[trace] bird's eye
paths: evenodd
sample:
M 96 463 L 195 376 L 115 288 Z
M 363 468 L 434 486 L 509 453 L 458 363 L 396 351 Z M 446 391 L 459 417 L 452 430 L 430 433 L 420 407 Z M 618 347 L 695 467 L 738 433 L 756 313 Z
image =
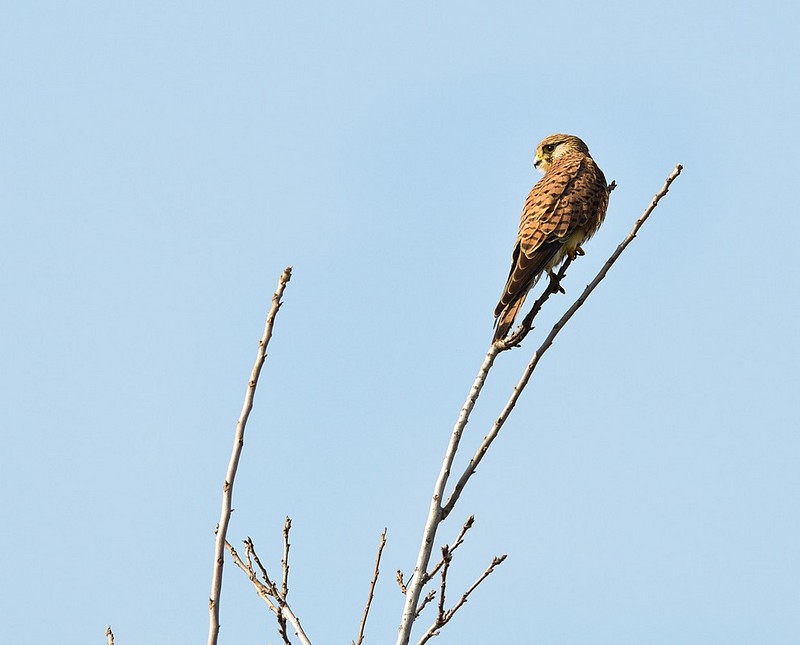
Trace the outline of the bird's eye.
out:
M 547 145 L 543 146 L 543 150 L 548 153 L 552 153 L 554 150 L 556 146 L 553 144 L 545 144 Z

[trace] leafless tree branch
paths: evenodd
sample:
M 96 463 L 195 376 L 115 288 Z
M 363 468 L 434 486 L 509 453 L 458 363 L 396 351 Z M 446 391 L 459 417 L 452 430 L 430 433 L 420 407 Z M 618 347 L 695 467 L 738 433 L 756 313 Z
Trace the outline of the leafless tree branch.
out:
M 375 589 L 379 575 L 379 568 L 383 550 L 385 546 L 387 529 L 385 527 L 380 538 L 373 574 L 370 585 L 367 599 L 360 625 L 357 640 L 353 641 L 353 645 L 362 645 L 364 637 L 366 624 Z
M 291 529 L 291 519 L 287 516 L 283 527 L 284 547 L 283 558 L 281 562 L 282 572 L 282 591 L 284 598 L 288 595 L 288 580 L 289 568 L 288 559 L 290 546 L 289 539 L 289 533 Z
M 475 519 L 474 515 L 470 515 L 462 527 L 452 547 L 449 547 L 448 552 L 451 555 L 462 543 L 467 532 L 474 524 Z M 445 558 L 443 557 L 436 566 L 431 569 L 427 576 L 428 580 L 432 579 L 445 563 Z
M 427 570 L 439 525 L 453 509 L 467 482 L 472 475 L 516 403 L 543 353 L 549 348 L 558 333 L 606 275 L 611 266 L 631 241 L 683 169 L 679 164 L 669 176 L 661 190 L 657 193 L 644 213 L 636 222 L 631 232 L 617 248 L 595 278 L 553 328 L 534 356 L 514 390 L 507 404 L 489 433 L 484 439 L 456 485 L 447 502 L 443 504 L 444 493 L 458 446 L 465 427 L 490 370 L 498 354 L 518 345 L 531 328 L 533 319 L 549 296 L 561 291 L 560 284 L 570 260 L 565 263 L 556 275 L 551 275 L 549 284 L 519 328 L 507 338 L 497 340 L 490 346 L 454 427 L 439 475 L 436 481 L 413 576 L 406 587 L 405 594 L 406 599 L 398 632 L 397 645 L 408 645 L 413 624 L 419 613 L 418 605 L 422 589 L 430 578 Z M 491 573 L 494 563 L 486 570 Z M 612 183 L 609 192 L 617 185 Z
M 455 424 L 440 472 L 435 484 L 428 515 L 423 533 L 422 541 L 413 576 L 406 589 L 406 599 L 399 629 L 397 645 L 408 645 L 412 626 L 418 614 L 418 605 L 423 586 L 428 581 L 427 569 L 434 544 L 437 529 L 442 520 L 442 511 L 441 502 L 452 465 L 463 432 L 493 363 L 500 349 L 494 344 L 489 349 L 470 390 L 466 401 Z
M 252 539 L 248 537 L 244 542 L 246 551 L 246 562 L 242 560 L 230 543 L 226 542 L 226 546 L 234 562 L 247 576 L 255 588 L 258 595 L 264 600 L 271 611 L 275 614 L 279 627 L 279 632 L 285 645 L 291 645 L 287 631 L 287 623 L 291 624 L 298 638 L 303 645 L 311 645 L 309 638 L 305 633 L 298 618 L 289 605 L 286 599 L 286 595 L 283 591 L 283 585 L 279 588 L 277 584 L 271 579 L 256 552 Z M 253 564 L 254 562 L 262 578 L 263 583 L 259 578 Z M 284 531 L 285 540 L 288 540 L 288 531 Z M 287 568 L 283 567 L 284 573 Z
M 248 565 L 248 570 L 252 569 L 252 563 L 254 562 L 260 573 L 263 580 L 267 587 L 274 596 L 277 596 L 277 586 L 271 579 L 266 568 L 261 562 L 255 550 L 254 544 L 251 538 L 248 536 L 243 542 L 245 545 L 246 560 Z
M 416 613 L 416 617 L 418 617 L 429 603 L 436 597 L 436 589 L 431 589 L 422 600 Z
M 404 582 L 404 577 L 402 571 L 398 569 L 396 572 L 396 581 L 400 589 L 401 593 L 405 594 L 407 590 L 406 586 Z
M 450 610 L 444 610 L 447 576 L 452 558 L 452 551 L 446 546 L 442 548 L 444 565 L 442 569 L 437 617 L 434 622 L 419 641 L 417 645 L 422 645 L 432 638 L 440 633 L 440 629 L 449 622 L 460 608 L 465 604 L 472 593 L 494 570 L 500 564 L 506 559 L 508 555 L 495 556 L 491 563 L 481 575 L 462 595 L 458 602 Z
M 114 635 L 112 631 L 111 626 L 109 625 L 106 630 L 107 641 L 107 645 L 114 645 Z
M 593 279 L 571 306 L 553 327 L 544 341 L 536 351 L 514 389 L 506 405 L 494 423 L 490 431 L 484 438 L 453 490 L 443 509 L 444 518 L 452 511 L 468 480 L 475 471 L 513 409 L 543 354 L 549 349 L 558 334 L 574 314 L 584 303 L 597 286 L 605 277 L 611 267 L 634 238 L 644 223 L 656 207 L 661 198 L 666 195 L 672 182 L 676 179 L 682 170 L 682 166 L 678 164 L 667 179 L 661 189 L 654 197 L 645 212 L 639 217 L 630 231 Z M 505 340 L 497 341 L 494 345 L 501 345 L 503 351 L 511 347 L 508 341 L 513 339 L 517 332 Z
M 268 605 L 271 610 L 277 614 L 279 608 L 271 601 L 274 585 L 256 558 L 256 566 L 258 566 L 264 580 L 264 582 L 260 581 L 253 566 L 252 551 L 253 545 L 249 537 L 244 541 L 246 564 L 241 558 L 233 546 L 228 542 L 226 542 L 226 547 L 236 565 L 247 574 L 251 582 Z
M 443 566 L 441 570 L 441 575 L 440 590 L 438 602 L 438 609 L 436 623 L 441 625 L 445 615 L 445 611 L 444 607 L 446 599 L 446 587 L 447 577 L 452 559 L 452 554 L 447 544 L 441 548 L 442 554 L 442 560 Z
M 220 626 L 219 619 L 219 610 L 224 562 L 224 555 L 227 532 L 231 515 L 233 486 L 244 441 L 245 427 L 252 408 L 257 384 L 266 356 L 267 347 L 271 338 L 275 319 L 281 304 L 281 297 L 291 277 L 291 267 L 287 267 L 280 277 L 277 288 L 272 297 L 272 304 L 267 316 L 263 335 L 259 341 L 256 358 L 247 387 L 243 407 L 236 425 L 233 447 L 223 487 L 222 504 L 220 520 L 216 528 L 215 550 L 211 592 L 209 600 L 209 609 L 210 615 L 209 624 L 208 645 L 217 645 Z
M 464 593 L 459 601 L 447 612 L 446 619 L 448 620 L 467 602 L 468 598 L 472 593 L 494 570 L 497 566 L 506 560 L 507 556 L 506 554 L 494 557 L 491 563 L 483 573 Z

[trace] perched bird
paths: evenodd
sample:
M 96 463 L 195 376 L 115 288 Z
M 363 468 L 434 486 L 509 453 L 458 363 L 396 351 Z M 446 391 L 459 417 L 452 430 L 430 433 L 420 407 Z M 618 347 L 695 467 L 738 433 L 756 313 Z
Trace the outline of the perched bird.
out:
M 496 326 L 494 340 L 506 337 L 529 291 L 543 273 L 553 271 L 567 256 L 584 255 L 581 246 L 595 233 L 603 221 L 608 205 L 608 187 L 604 175 L 592 158 L 585 143 L 574 135 L 554 134 L 541 141 L 536 150 L 534 166 L 546 173 L 535 185 L 528 196 L 522 213 L 518 236 L 513 252 L 510 273 L 502 295 L 494 313 Z

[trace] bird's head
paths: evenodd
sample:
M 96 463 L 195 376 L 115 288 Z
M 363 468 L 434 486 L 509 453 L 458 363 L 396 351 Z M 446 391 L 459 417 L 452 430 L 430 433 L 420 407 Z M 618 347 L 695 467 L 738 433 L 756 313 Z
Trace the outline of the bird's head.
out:
M 589 155 L 589 150 L 585 143 L 579 138 L 573 135 L 561 134 L 554 134 L 543 139 L 537 147 L 533 166 L 546 173 L 550 167 L 559 159 L 568 154 L 575 153 Z

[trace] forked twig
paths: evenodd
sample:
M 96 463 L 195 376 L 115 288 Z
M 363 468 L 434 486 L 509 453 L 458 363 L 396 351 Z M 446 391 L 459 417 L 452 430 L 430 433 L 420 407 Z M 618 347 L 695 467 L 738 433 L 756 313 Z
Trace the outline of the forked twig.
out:
M 291 277 L 291 267 L 287 267 L 280 277 L 277 288 L 272 297 L 272 304 L 267 316 L 263 334 L 259 342 L 255 361 L 247 387 L 243 407 L 236 425 L 233 447 L 223 487 L 221 515 L 216 530 L 214 561 L 211 592 L 209 600 L 209 609 L 210 615 L 209 624 L 208 645 L 217 645 L 220 626 L 219 619 L 219 608 L 222 584 L 226 538 L 231 515 L 233 487 L 239 461 L 243 446 L 245 429 L 249 415 L 252 409 L 256 387 L 266 356 L 267 347 L 271 338 L 275 319 L 281 304 L 281 297 Z
M 289 605 L 286 599 L 286 595 L 283 591 L 283 585 L 279 588 L 277 584 L 271 579 L 256 552 L 252 539 L 248 537 L 244 542 L 245 546 L 246 562 L 242 560 L 231 544 L 226 541 L 226 547 L 235 563 L 247 576 L 255 588 L 258 595 L 264 600 L 271 611 L 275 614 L 279 627 L 279 632 L 285 645 L 291 645 L 287 631 L 287 623 L 291 624 L 302 645 L 311 645 L 309 638 L 305 633 L 298 618 Z M 254 562 L 263 580 L 260 581 L 253 564 Z M 289 539 L 285 532 L 285 539 Z

